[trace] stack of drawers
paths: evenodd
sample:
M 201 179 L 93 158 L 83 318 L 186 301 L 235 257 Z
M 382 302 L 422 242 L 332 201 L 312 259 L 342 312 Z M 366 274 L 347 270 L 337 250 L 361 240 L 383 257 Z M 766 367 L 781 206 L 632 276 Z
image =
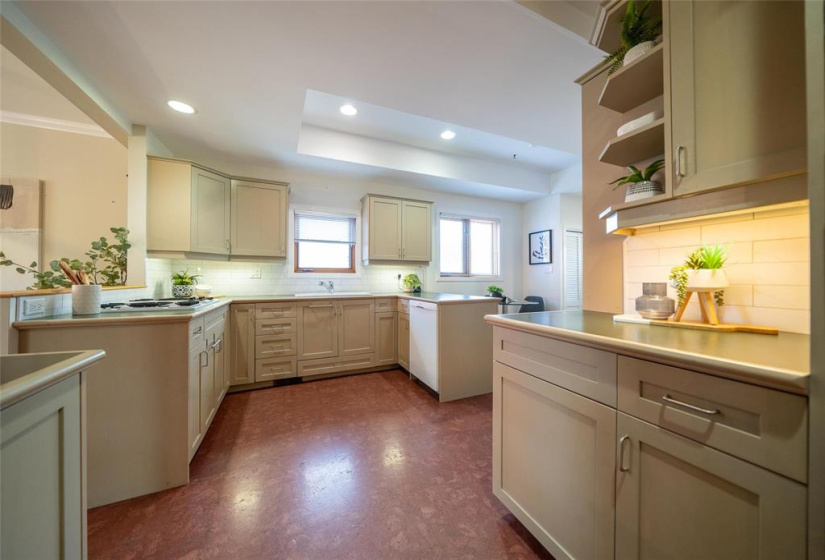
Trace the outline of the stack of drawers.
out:
M 255 337 L 254 351 L 255 355 L 255 382 L 274 380 L 282 378 L 293 377 L 297 374 L 297 311 L 295 303 L 257 303 L 255 307 L 254 315 L 255 325 L 254 333 Z

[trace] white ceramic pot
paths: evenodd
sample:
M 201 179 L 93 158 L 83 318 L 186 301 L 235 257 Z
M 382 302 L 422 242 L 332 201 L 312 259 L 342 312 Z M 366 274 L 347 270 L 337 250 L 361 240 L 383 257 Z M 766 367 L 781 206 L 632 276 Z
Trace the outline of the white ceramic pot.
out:
M 627 51 L 623 59 L 623 67 L 631 63 L 653 49 L 656 45 L 654 41 L 649 41 L 638 44 Z
M 625 198 L 625 203 L 648 198 L 661 194 L 665 192 L 660 182 L 656 181 L 642 181 L 640 182 L 628 184 L 628 189 Z
M 729 283 L 724 269 L 690 269 L 686 271 L 687 276 L 686 287 L 687 290 L 698 292 L 715 292 L 728 287 Z
M 193 285 L 172 285 L 172 293 L 173 297 L 178 298 L 189 298 L 193 297 L 195 286 Z
M 74 315 L 88 315 L 100 313 L 101 305 L 101 297 L 102 289 L 100 285 L 72 285 L 72 311 Z

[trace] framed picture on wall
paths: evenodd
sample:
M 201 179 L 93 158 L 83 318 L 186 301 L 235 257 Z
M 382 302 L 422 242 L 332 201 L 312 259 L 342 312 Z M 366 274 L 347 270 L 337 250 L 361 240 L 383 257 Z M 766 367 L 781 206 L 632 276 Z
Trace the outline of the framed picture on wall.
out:
M 552 264 L 552 230 L 535 231 L 529 234 L 529 265 Z

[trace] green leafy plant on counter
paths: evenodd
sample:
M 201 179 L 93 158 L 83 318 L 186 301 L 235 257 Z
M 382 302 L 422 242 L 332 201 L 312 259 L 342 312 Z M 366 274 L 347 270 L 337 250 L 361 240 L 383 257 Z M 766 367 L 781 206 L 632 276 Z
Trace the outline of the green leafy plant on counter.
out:
M 129 229 L 122 227 L 113 227 L 109 229 L 114 235 L 114 242 L 110 243 L 106 237 L 102 237 L 91 243 L 91 249 L 85 253 L 89 259 L 85 264 L 85 271 L 91 278 L 94 283 L 109 286 L 126 285 L 128 272 L 128 264 L 127 253 L 131 245 L 128 240 Z
M 202 278 L 202 275 L 192 275 L 188 274 L 188 269 L 184 271 L 177 272 L 172 275 L 172 281 L 173 285 L 190 286 L 195 285 L 200 278 Z
M 719 244 L 712 246 L 703 246 L 693 251 L 686 256 L 685 263 L 681 265 L 674 266 L 671 270 L 669 277 L 677 293 L 677 306 L 682 306 L 687 295 L 686 287 L 688 278 L 687 270 L 710 269 L 721 269 L 727 260 L 727 249 Z M 724 289 L 713 293 L 716 304 L 720 306 L 724 305 Z
M 652 0 L 642 3 L 638 10 L 636 0 L 628 0 L 626 12 L 621 21 L 620 39 L 621 45 L 617 50 L 605 57 L 605 61 L 610 64 L 609 74 L 613 73 L 622 67 L 625 55 L 630 49 L 642 43 L 655 40 L 661 32 L 662 22 L 661 18 L 653 19 L 649 17 L 647 13 L 652 4 Z
M 504 289 L 499 286 L 495 285 L 488 285 L 487 290 L 488 294 L 495 297 L 502 297 L 503 295 L 503 290 Z
M 422 284 L 418 275 L 414 273 L 410 273 L 403 277 L 402 282 L 405 288 L 414 291 L 421 288 Z
M 57 270 L 54 269 L 41 272 L 38 269 L 38 263 L 34 261 L 28 266 L 16 263 L 10 259 L 2 252 L 0 252 L 0 266 L 14 266 L 16 271 L 21 274 L 31 274 L 34 279 L 34 283 L 25 289 L 30 290 L 34 290 L 64 288 L 68 288 L 72 285 L 59 268 L 57 261 L 53 261 L 54 265 L 57 266 Z
M 629 183 L 636 183 L 646 181 L 650 181 L 655 174 L 664 167 L 665 162 L 663 159 L 654 161 L 642 171 L 632 165 L 627 166 L 627 170 L 631 173 L 608 183 L 614 185 L 613 189 Z

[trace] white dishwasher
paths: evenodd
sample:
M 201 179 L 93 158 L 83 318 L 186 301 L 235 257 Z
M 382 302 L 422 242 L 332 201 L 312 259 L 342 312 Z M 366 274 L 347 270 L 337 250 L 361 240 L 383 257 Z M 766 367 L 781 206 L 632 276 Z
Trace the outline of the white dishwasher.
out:
M 439 392 L 438 377 L 438 316 L 437 305 L 433 303 L 411 300 L 409 305 L 410 321 L 410 372 L 417 378 L 435 391 Z

